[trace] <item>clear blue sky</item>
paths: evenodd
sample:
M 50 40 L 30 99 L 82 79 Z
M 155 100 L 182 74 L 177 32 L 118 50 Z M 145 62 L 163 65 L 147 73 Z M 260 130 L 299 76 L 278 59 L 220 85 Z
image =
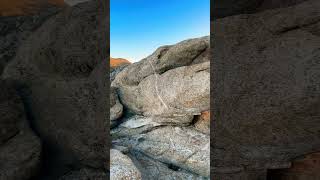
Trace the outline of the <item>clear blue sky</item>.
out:
M 180 41 L 191 38 L 204 36 L 210 34 L 210 0 L 110 0 L 110 45 L 111 57 L 118 58 L 125 58 L 133 62 L 139 61 L 152 53 L 158 46 L 174 44 Z

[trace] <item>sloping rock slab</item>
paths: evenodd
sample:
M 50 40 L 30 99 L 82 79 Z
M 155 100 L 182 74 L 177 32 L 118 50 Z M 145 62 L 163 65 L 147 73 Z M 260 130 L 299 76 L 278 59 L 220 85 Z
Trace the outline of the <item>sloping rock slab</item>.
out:
M 194 129 L 168 126 L 160 127 L 153 130 L 144 134 L 137 135 L 131 136 L 133 137 L 119 139 L 116 143 L 120 145 L 129 147 L 135 150 L 143 153 L 159 161 L 174 165 L 205 177 L 209 177 L 210 171 L 210 153 L 209 149 L 210 145 L 210 139 L 207 135 L 200 133 Z

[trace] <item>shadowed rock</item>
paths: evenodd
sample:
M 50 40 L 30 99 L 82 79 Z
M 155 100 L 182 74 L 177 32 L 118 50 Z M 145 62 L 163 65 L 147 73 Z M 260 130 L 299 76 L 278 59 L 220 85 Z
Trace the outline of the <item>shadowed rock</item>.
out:
M 102 170 L 107 160 L 107 132 L 105 128 L 106 116 L 110 112 L 106 111 L 107 103 L 107 89 L 108 82 L 106 62 L 101 61 L 106 57 L 105 47 L 108 16 L 104 13 L 101 1 L 95 0 L 67 8 L 43 24 L 22 46 L 14 59 L 8 65 L 4 71 L 3 79 L 13 80 L 18 84 L 24 101 L 32 117 L 31 121 L 40 137 L 45 144 L 45 149 L 51 151 L 46 152 L 47 156 L 45 161 L 48 166 L 45 170 L 58 172 L 51 172 L 57 177 L 68 172 L 72 168 L 86 166 Z
M 105 180 L 109 178 L 103 171 L 101 172 L 102 171 L 91 169 L 85 168 L 77 171 L 73 171 L 65 175 L 58 179 L 61 180 Z
M 211 13 L 212 19 L 222 18 L 224 17 L 248 13 L 256 13 L 264 10 L 278 8 L 284 8 L 286 7 L 295 5 L 302 2 L 306 1 L 308 0 L 217 0 L 212 3 L 212 8 Z
M 11 61 L 14 57 L 20 45 L 25 42 L 26 39 L 47 20 L 52 16 L 58 13 L 62 9 L 55 6 L 49 6 L 40 11 L 35 14 L 31 14 L 23 16 L 22 15 L 18 16 L 10 16 L 8 17 L 0 16 L 0 75 L 7 64 L 7 63 Z
M 319 27 L 320 17 L 320 1 L 310 0 L 298 5 L 286 8 L 270 10 L 255 14 L 228 17 L 216 20 L 213 24 L 215 28 L 214 34 L 215 42 L 212 53 L 215 57 L 215 70 L 212 77 L 215 84 L 214 93 L 214 126 L 215 137 L 213 149 L 211 149 L 215 169 L 213 172 L 227 174 L 249 171 L 259 171 L 262 175 L 266 169 L 283 168 L 295 157 L 315 151 L 320 149 L 320 140 L 318 134 L 320 130 L 319 122 L 320 110 L 320 81 L 320 65 L 320 31 Z
M 7 82 L 0 80 L 0 87 L 1 91 L 0 96 L 0 161 L 0 179 L 7 180 L 27 180 L 32 178 L 36 176 L 39 171 L 40 166 L 41 146 L 39 138 L 33 133 L 29 127 L 24 109 L 23 104 L 20 98 L 14 88 Z
M 115 120 L 119 119 L 122 115 L 123 111 L 123 107 L 118 98 L 118 96 L 116 92 L 116 90 L 115 88 L 111 88 L 110 97 L 110 119 L 111 127 L 114 123 L 115 125 Z

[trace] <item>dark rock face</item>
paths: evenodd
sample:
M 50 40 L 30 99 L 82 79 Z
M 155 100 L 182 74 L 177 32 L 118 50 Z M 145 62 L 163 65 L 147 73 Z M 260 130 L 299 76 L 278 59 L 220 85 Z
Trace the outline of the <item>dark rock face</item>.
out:
M 102 57 L 105 55 L 105 42 L 102 33 L 105 33 L 106 23 L 102 21 L 106 17 L 102 17 L 102 7 L 99 7 L 90 1 L 90 2 L 81 4 L 72 8 L 67 8 L 53 18 L 50 19 L 30 37 L 23 47 L 21 47 L 14 61 L 7 66 L 4 77 L 6 77 L 9 73 L 12 79 L 18 79 L 26 81 L 41 75 L 64 79 L 81 78 L 88 77 L 98 62 L 102 61 L 106 57 Z
M 123 112 L 123 106 L 120 102 L 118 98 L 118 95 L 115 88 L 111 88 L 110 91 L 110 124 L 112 128 L 115 124 L 117 124 L 116 120 L 117 120 L 122 116 Z
M 77 171 L 73 171 L 65 175 L 58 179 L 61 180 L 105 180 L 109 178 L 106 174 L 107 173 L 101 172 L 102 171 L 86 168 L 84 168 Z
M 36 14 L 24 16 L 20 16 L 0 17 L 0 72 L 1 74 L 6 64 L 14 57 L 19 46 L 38 28 L 50 17 L 56 14 L 61 8 L 53 6 L 51 7 L 47 7 L 44 11 L 40 11 Z
M 0 96 L 0 155 L 0 179 L 9 180 L 27 180 L 36 176 L 40 168 L 41 143 L 39 139 L 31 130 L 26 119 L 26 116 L 21 99 L 10 83 L 0 80 L 0 87 L 1 91 Z
M 320 155 L 319 151 L 314 153 L 308 154 L 304 156 L 300 157 L 297 158 L 292 161 L 292 163 L 291 167 L 287 169 L 283 169 L 269 170 L 268 175 L 268 179 L 293 180 L 315 180 L 319 179 L 320 175 L 319 171 L 320 165 Z
M 102 170 L 108 161 L 107 144 L 107 132 L 105 128 L 105 123 L 109 113 L 106 109 L 108 100 L 107 88 L 109 79 L 107 73 L 106 57 L 106 44 L 110 40 L 106 39 L 108 20 L 102 1 L 94 0 L 89 2 L 66 8 L 60 13 L 47 21 L 32 35 L 28 39 L 19 49 L 16 56 L 6 67 L 2 77 L 17 83 L 26 107 L 31 115 L 30 121 L 44 143 L 46 158 L 44 163 L 48 165 L 47 169 L 55 178 L 73 169 L 79 169 L 85 166 Z
M 213 93 L 214 98 L 213 105 L 214 126 L 215 139 L 211 150 L 214 164 L 213 170 L 217 175 L 238 174 L 257 171 L 264 175 L 267 169 L 282 168 L 289 167 L 292 158 L 320 150 L 319 126 L 320 108 L 320 31 L 319 27 L 320 17 L 320 1 L 311 0 L 300 4 L 286 8 L 269 10 L 254 14 L 233 16 L 220 19 L 213 22 L 214 30 L 214 39 L 213 52 L 215 59 L 215 70 L 212 75 L 215 86 Z
M 216 19 L 234 15 L 250 13 L 254 13 L 265 10 L 270 9 L 279 8 L 283 8 L 295 5 L 305 1 L 307 0 L 217 0 L 212 2 L 211 14 L 212 18 L 212 19 Z

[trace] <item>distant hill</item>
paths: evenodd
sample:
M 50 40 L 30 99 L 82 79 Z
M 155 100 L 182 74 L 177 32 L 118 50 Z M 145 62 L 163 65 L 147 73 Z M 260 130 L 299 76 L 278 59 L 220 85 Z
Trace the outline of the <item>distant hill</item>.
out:
M 65 4 L 64 0 L 0 0 L 0 16 L 15 16 L 24 15 L 36 12 L 40 9 L 49 5 L 61 6 L 65 5 Z
M 125 59 L 121 58 L 110 58 L 110 67 L 112 68 L 117 67 L 124 64 L 131 64 L 131 62 Z

